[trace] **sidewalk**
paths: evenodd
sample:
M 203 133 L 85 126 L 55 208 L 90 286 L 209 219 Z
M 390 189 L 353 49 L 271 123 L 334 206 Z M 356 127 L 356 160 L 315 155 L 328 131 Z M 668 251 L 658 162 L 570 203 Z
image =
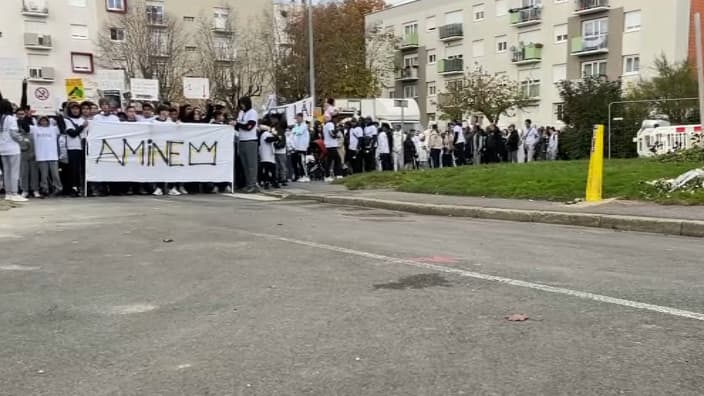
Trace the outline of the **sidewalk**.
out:
M 696 206 L 666 206 L 643 202 L 629 201 L 607 201 L 597 204 L 580 203 L 572 205 L 556 202 L 472 197 L 460 197 L 396 192 L 387 190 L 367 190 L 349 191 L 343 186 L 314 183 L 306 184 L 294 183 L 277 194 L 293 199 L 310 199 L 328 203 L 404 211 L 422 214 L 558 224 L 605 228 L 629 231 L 638 231 L 687 236 L 704 237 L 704 207 Z

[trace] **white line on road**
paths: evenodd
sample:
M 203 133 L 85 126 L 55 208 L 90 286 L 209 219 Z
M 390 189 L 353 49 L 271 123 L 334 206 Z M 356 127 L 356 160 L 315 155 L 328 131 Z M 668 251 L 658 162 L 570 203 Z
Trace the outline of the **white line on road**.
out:
M 284 242 L 358 256 L 390 263 L 401 264 L 452 274 L 488 281 L 564 295 L 605 303 L 662 313 L 670 315 L 704 321 L 704 314 L 670 307 L 656 305 L 612 297 L 575 290 L 497 276 L 421 262 L 408 259 L 397 258 L 378 254 L 308 241 L 293 239 L 270 234 L 264 234 L 235 229 L 237 232 Z
M 275 201 L 279 201 L 282 199 L 280 198 L 263 195 L 253 194 L 248 194 L 233 193 L 229 194 L 222 194 L 222 195 L 234 198 L 247 200 L 258 201 L 268 202 Z
M 0 265 L 0 270 L 9 271 L 33 271 L 38 270 L 41 268 L 39 267 L 31 266 L 11 265 L 2 265 L 1 267 Z

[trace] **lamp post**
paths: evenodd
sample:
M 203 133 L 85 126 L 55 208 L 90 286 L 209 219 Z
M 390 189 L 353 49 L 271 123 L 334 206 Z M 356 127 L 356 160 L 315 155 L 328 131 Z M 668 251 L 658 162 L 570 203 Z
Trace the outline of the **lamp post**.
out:
M 313 106 L 313 114 L 316 102 L 315 93 L 315 76 L 314 53 L 313 24 L 313 7 L 312 0 L 309 0 L 307 4 L 308 20 L 309 51 L 309 62 L 310 66 L 309 68 L 310 92 L 310 96 L 312 100 Z

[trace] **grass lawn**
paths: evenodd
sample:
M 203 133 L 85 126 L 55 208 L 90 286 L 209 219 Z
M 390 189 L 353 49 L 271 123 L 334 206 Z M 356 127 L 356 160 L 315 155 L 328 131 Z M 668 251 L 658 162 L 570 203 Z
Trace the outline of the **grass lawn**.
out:
M 378 172 L 352 176 L 341 182 L 350 189 L 366 189 L 389 188 L 405 192 L 451 195 L 550 200 L 555 201 L 568 201 L 584 197 L 588 166 L 588 161 L 558 161 L 554 162 L 538 162 L 527 164 L 499 164 L 420 171 L 398 172 Z M 661 178 L 673 178 L 689 170 L 703 166 L 701 162 L 682 162 L 666 163 L 645 159 L 621 159 L 605 161 L 604 178 L 604 198 L 615 198 L 653 201 L 665 204 L 678 204 L 695 205 L 704 204 L 704 192 L 663 194 L 643 182 Z

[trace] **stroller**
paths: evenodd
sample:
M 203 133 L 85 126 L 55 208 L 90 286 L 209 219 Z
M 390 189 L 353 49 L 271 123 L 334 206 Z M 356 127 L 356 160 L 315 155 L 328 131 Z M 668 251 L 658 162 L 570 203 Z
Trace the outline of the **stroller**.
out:
M 312 142 L 310 149 L 311 155 L 306 156 L 306 165 L 309 177 L 312 181 L 315 180 L 321 181 L 325 179 L 327 162 L 327 157 L 328 153 L 326 148 L 322 139 L 317 139 Z

